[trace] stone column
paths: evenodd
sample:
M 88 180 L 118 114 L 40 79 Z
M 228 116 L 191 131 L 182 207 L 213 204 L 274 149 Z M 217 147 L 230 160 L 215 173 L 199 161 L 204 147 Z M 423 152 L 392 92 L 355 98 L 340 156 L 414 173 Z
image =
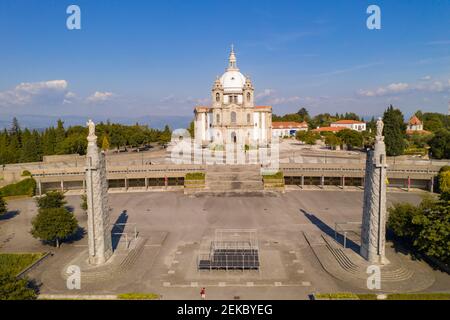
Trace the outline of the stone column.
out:
M 109 221 L 109 216 L 108 197 L 107 193 L 108 187 L 106 176 L 105 154 L 100 152 L 97 146 L 97 137 L 95 134 L 95 125 L 90 119 L 88 123 L 89 131 L 87 152 L 86 182 L 86 188 L 88 211 L 88 233 L 89 255 L 89 263 L 95 265 L 103 264 L 111 257 L 112 253 L 111 227 Z
M 366 166 L 364 195 L 363 214 L 361 236 L 361 245 L 360 252 L 361 256 L 371 263 L 380 264 L 384 264 L 389 263 L 385 257 L 385 235 L 386 213 L 386 168 L 387 170 L 384 136 L 382 136 L 383 128 L 383 123 L 380 118 L 377 122 L 377 134 L 374 149 L 367 154 Z

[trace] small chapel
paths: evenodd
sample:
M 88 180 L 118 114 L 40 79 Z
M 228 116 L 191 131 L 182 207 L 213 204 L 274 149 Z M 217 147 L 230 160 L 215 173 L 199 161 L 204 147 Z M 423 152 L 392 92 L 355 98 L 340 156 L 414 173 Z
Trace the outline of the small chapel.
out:
M 241 73 L 237 65 L 236 55 L 232 46 L 228 61 L 228 66 L 222 76 L 216 78 L 213 85 L 211 95 L 211 106 L 199 106 L 195 107 L 194 132 L 196 141 L 201 143 L 204 147 L 211 145 L 222 145 L 232 143 L 238 143 L 242 145 L 263 146 L 268 146 L 271 142 L 272 130 L 272 106 L 255 106 L 254 99 L 255 98 L 254 89 L 251 79 Z

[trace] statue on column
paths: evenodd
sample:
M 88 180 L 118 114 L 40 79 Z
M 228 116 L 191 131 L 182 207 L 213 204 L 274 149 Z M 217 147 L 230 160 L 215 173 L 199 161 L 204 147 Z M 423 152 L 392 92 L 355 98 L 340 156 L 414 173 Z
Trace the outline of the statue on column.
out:
M 90 119 L 87 124 L 89 130 L 86 160 L 86 185 L 88 213 L 88 232 L 89 254 L 89 264 L 98 265 L 105 263 L 111 256 L 113 252 L 112 247 L 111 230 L 109 219 L 108 194 L 107 196 L 108 187 L 106 175 L 105 154 L 99 150 L 97 143 L 97 137 L 95 134 L 95 123 Z
M 364 195 L 363 214 L 361 236 L 361 245 L 360 252 L 361 256 L 371 263 L 380 264 L 386 264 L 388 261 L 385 256 L 386 208 L 386 171 L 387 167 L 386 160 L 386 153 L 383 132 L 384 122 L 379 118 L 377 122 L 377 129 L 374 150 L 369 151 L 367 155 L 366 166 Z

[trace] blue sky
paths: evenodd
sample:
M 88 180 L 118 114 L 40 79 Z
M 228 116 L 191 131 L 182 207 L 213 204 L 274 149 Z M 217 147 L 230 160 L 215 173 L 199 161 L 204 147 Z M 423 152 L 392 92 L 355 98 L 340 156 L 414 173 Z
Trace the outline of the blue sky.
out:
M 1 0 L 0 5 L 0 115 L 62 115 L 121 117 L 159 115 L 174 115 L 191 116 L 194 105 L 208 105 L 211 86 L 216 76 L 225 71 L 230 43 L 234 43 L 241 72 L 251 76 L 256 90 L 257 104 L 272 105 L 276 114 L 294 112 L 304 105 L 312 114 L 352 111 L 362 115 L 379 115 L 391 103 L 400 108 L 408 116 L 416 110 L 447 112 L 450 95 L 450 0 L 370 1 L 359 0 L 331 1 L 243 0 L 239 1 L 163 0 L 153 1 L 95 0 Z M 82 29 L 69 31 L 66 27 L 66 7 L 71 4 L 80 5 Z M 367 8 L 371 3 L 381 7 L 381 30 L 368 30 L 366 26 Z

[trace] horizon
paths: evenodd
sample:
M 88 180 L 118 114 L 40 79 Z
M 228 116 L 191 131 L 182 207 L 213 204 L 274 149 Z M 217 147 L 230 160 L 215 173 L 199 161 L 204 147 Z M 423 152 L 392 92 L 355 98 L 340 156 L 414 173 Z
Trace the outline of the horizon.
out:
M 81 10 L 81 30 L 68 30 L 66 25 L 68 1 L 6 1 L 0 3 L 0 35 L 6 45 L 0 53 L 0 68 L 3 72 L 0 78 L 0 127 L 11 122 L 12 117 L 22 118 L 28 127 L 55 122 L 58 117 L 66 122 L 83 124 L 89 118 L 105 121 L 111 119 L 127 123 L 143 118 L 152 127 L 160 127 L 165 120 L 171 126 L 186 127 L 193 118 L 193 107 L 210 103 L 210 90 L 216 76 L 224 72 L 231 43 L 235 49 L 240 70 L 251 77 L 255 87 L 256 104 L 272 105 L 274 114 L 281 115 L 297 112 L 302 106 L 312 114 L 353 112 L 366 119 L 380 116 L 391 103 L 402 111 L 406 119 L 418 110 L 448 114 L 450 96 L 450 32 L 447 25 L 450 20 L 450 1 L 434 1 L 431 5 L 422 1 L 376 1 L 381 9 L 381 30 L 369 30 L 366 26 L 368 1 L 350 1 L 338 4 L 325 0 L 315 3 L 300 1 L 230 1 L 226 3 L 202 1 L 187 4 L 179 0 L 124 4 L 118 1 L 102 2 L 76 1 Z M 229 15 L 218 14 L 238 5 L 240 9 Z

